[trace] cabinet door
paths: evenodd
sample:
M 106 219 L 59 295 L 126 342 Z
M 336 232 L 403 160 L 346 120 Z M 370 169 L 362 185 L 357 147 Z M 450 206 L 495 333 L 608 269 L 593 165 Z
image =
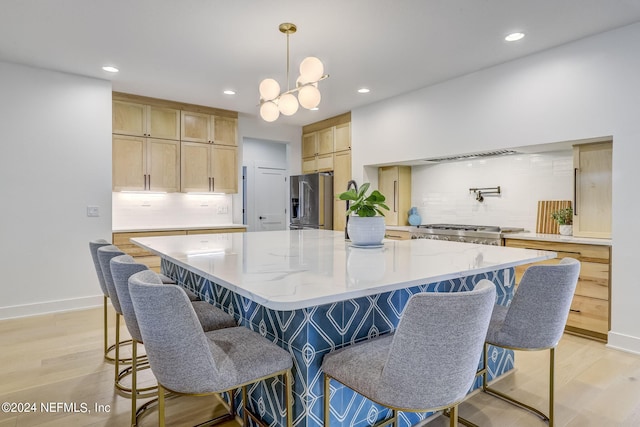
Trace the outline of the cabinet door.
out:
M 178 141 L 147 138 L 147 161 L 148 189 L 152 191 L 158 191 L 175 192 L 180 191 L 180 179 L 179 175 L 180 165 L 180 146 Z
M 334 135 L 334 150 L 337 152 L 347 150 L 351 148 L 351 140 L 350 123 L 346 123 L 339 125 L 335 126 Z
M 210 115 L 206 114 L 186 111 L 181 111 L 181 140 L 192 142 L 207 143 L 211 142 L 210 133 Z
M 237 119 L 217 116 L 212 116 L 211 120 L 214 138 L 213 137 L 214 144 L 233 146 L 237 146 Z
M 582 237 L 611 238 L 612 194 L 612 142 L 607 142 L 574 146 L 575 194 L 573 235 Z
M 333 190 L 336 196 L 337 195 L 345 191 L 349 180 L 351 180 L 351 151 L 343 151 L 334 155 L 334 185 Z M 334 202 L 334 207 L 333 230 L 344 230 L 346 226 L 346 220 L 345 216 L 346 208 L 346 202 L 335 197 Z
M 398 225 L 398 204 L 397 200 L 399 180 L 398 171 L 398 167 L 380 167 L 378 175 L 378 189 L 386 198 L 385 204 L 391 209 L 388 211 L 384 211 L 385 217 L 385 225 Z
M 146 136 L 146 123 L 147 117 L 145 105 L 141 104 L 122 101 L 113 101 L 112 106 L 112 132 L 116 134 L 136 136 Z
M 178 140 L 180 139 L 180 111 L 176 109 L 158 107 L 154 106 L 148 106 L 147 111 L 147 136 L 163 139 Z
M 313 157 L 307 158 L 303 158 L 302 161 L 302 174 L 313 173 L 318 171 L 317 166 L 317 157 Z
M 334 154 L 332 153 L 322 155 L 318 155 L 316 158 L 317 164 L 316 162 L 317 171 L 321 172 L 332 171 L 334 168 Z
M 207 192 L 211 191 L 211 177 L 209 173 L 210 169 L 210 154 L 211 146 L 198 143 L 188 142 L 181 142 L 181 192 Z
M 145 138 L 141 137 L 126 136 L 113 134 L 112 139 L 112 185 L 113 191 L 120 191 L 124 190 L 135 191 L 141 191 L 145 190 L 146 178 L 146 165 Z
M 212 166 L 213 192 L 232 193 L 238 193 L 238 175 L 237 152 L 237 148 L 233 147 L 219 146 L 212 146 Z
M 334 128 L 333 127 L 319 131 L 318 132 L 318 148 L 317 155 L 324 155 L 329 154 L 334 152 Z
M 318 139 L 318 132 L 313 132 L 308 134 L 304 134 L 302 138 L 302 153 L 301 157 L 304 159 L 305 158 L 311 157 L 316 155 L 318 151 L 317 143 Z

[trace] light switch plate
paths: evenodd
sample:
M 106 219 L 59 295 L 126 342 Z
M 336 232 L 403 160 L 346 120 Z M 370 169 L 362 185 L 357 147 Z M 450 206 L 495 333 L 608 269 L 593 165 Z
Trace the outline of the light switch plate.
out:
M 87 206 L 87 217 L 98 217 L 100 216 L 99 211 L 99 206 Z

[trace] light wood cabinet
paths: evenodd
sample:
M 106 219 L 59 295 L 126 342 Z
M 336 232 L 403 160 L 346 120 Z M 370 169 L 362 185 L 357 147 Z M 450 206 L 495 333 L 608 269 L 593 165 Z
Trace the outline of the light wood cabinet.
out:
M 178 141 L 113 134 L 112 139 L 112 183 L 113 191 L 152 191 L 175 192 L 180 190 L 179 170 L 180 164 L 180 150 Z
M 351 148 L 351 123 L 347 122 L 342 124 L 336 125 L 334 129 L 334 152 L 338 152 L 352 149 Z
M 135 136 L 150 137 L 161 139 L 180 140 L 180 111 L 177 109 L 125 101 L 114 100 L 112 106 L 112 125 L 114 134 Z
M 610 328 L 610 302 L 611 246 L 553 242 L 507 238 L 504 246 L 532 249 L 553 251 L 558 254 L 558 258 L 540 262 L 535 264 L 555 264 L 565 257 L 571 257 L 577 259 L 581 262 L 580 274 L 565 329 L 568 332 L 600 340 L 607 341 L 607 335 Z M 519 283 L 525 270 L 532 264 L 516 266 L 516 283 Z
M 611 238 L 612 196 L 612 141 L 606 142 L 577 145 L 573 147 L 574 167 L 574 202 L 573 235 L 582 237 Z
M 181 161 L 181 192 L 204 192 L 237 193 L 238 189 L 237 162 L 237 149 L 233 147 L 209 145 L 191 142 L 182 142 Z
M 390 211 L 385 211 L 385 225 L 408 225 L 408 213 L 411 203 L 411 168 L 408 166 L 387 166 L 378 168 L 378 189 L 386 198 L 385 204 L 389 207 Z
M 334 157 L 334 166 L 333 187 L 335 195 L 338 195 L 346 190 L 348 183 L 352 176 L 351 161 L 351 150 L 335 153 Z M 341 200 L 335 196 L 334 201 L 333 228 L 335 230 L 344 230 L 346 226 L 346 201 Z
M 308 173 L 332 171 L 334 167 L 333 140 L 333 128 L 329 128 L 303 135 L 302 144 L 302 174 Z
M 181 141 L 233 146 L 237 146 L 237 119 L 213 115 L 199 112 L 182 110 L 181 115 Z
M 134 258 L 136 262 L 144 264 L 153 271 L 160 272 L 161 258 L 146 250 L 130 242 L 130 238 L 136 238 L 160 236 L 172 236 L 190 234 L 206 234 L 221 233 L 244 232 L 246 228 L 236 228 L 230 227 L 228 228 L 202 229 L 193 229 L 187 230 L 181 229 L 157 231 L 123 232 L 116 232 L 112 233 L 112 242 L 121 250 Z

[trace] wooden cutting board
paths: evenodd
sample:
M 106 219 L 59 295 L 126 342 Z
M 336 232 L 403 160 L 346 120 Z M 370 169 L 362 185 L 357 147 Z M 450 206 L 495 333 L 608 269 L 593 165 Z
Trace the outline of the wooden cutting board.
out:
M 551 218 L 551 213 L 559 209 L 567 208 L 572 206 L 572 202 L 568 200 L 553 200 L 549 201 L 538 201 L 537 219 L 536 228 L 536 233 L 555 234 L 559 234 L 559 227 L 556 221 Z

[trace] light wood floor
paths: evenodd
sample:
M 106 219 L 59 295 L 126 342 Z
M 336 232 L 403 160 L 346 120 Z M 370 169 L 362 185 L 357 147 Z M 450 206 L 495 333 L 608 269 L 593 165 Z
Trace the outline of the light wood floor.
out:
M 19 319 L 0 321 L 0 402 L 37 403 L 37 413 L 7 413 L 0 411 L 0 427 L 61 426 L 129 426 L 130 401 L 114 392 L 113 382 L 114 366 L 104 362 L 102 352 L 102 308 Z M 606 348 L 604 344 L 565 334 L 556 353 L 556 426 L 579 427 L 640 426 L 640 357 Z M 513 393 L 542 408 L 546 408 L 548 368 L 548 352 L 516 352 L 516 372 L 499 381 L 496 387 L 505 391 L 518 389 Z M 477 393 L 461 404 L 460 414 L 481 426 L 499 427 L 528 426 L 546 426 L 537 417 L 483 393 Z M 224 410 L 213 397 L 199 398 L 180 397 L 167 402 L 167 426 L 193 426 Z M 86 404 L 91 413 L 42 413 L 40 403 L 60 402 Z M 141 427 L 157 425 L 157 414 L 153 412 L 142 420 Z M 448 426 L 448 420 L 440 415 L 429 423 L 429 427 Z M 108 411 L 96 412 L 95 404 L 109 407 Z M 237 422 L 228 422 L 225 427 L 238 426 Z M 113 326 L 110 337 L 114 336 Z

